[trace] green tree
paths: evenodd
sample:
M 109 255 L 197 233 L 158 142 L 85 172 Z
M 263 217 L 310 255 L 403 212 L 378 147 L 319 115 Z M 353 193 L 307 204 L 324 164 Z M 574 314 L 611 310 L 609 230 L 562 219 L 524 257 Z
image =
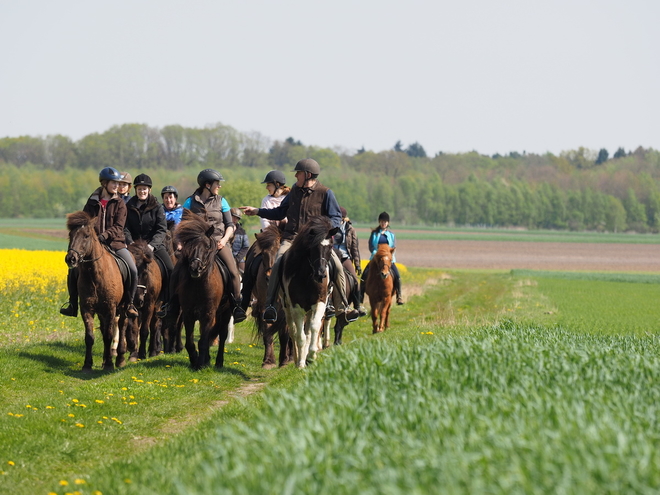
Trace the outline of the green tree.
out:
M 599 165 L 606 162 L 607 161 L 609 157 L 609 153 L 608 152 L 605 148 L 601 148 L 598 153 L 598 154 L 594 164 Z

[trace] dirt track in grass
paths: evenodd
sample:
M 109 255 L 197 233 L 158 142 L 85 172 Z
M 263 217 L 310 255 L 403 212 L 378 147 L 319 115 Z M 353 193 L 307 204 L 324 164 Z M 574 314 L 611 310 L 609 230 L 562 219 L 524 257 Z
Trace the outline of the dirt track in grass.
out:
M 660 272 L 660 245 L 533 242 L 509 242 L 481 240 L 472 241 L 450 240 L 443 241 L 433 240 L 397 240 L 396 262 L 412 267 L 459 269 L 529 269 L 571 271 Z M 365 243 L 361 243 L 361 257 L 368 260 L 369 254 Z

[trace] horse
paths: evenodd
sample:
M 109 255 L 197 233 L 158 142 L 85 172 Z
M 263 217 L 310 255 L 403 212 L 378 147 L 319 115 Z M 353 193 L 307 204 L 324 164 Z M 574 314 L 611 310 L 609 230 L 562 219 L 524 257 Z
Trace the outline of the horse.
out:
M 139 348 L 137 353 L 131 353 L 129 361 L 133 362 L 147 357 L 147 341 L 149 337 L 148 357 L 153 357 L 159 354 L 162 336 L 156 315 L 156 311 L 163 283 L 163 275 L 155 256 L 145 240 L 137 240 L 127 248 L 135 258 L 138 274 L 138 289 L 134 303 L 139 312 L 138 325 L 129 325 L 130 330 L 127 334 L 128 343 L 139 341 Z
M 332 228 L 330 221 L 326 217 L 318 216 L 305 223 L 280 261 L 282 265 L 280 269 L 283 292 L 282 300 L 288 326 L 294 341 L 294 361 L 297 367 L 304 368 L 307 363 L 315 360 L 319 345 L 319 336 L 325 312 L 329 283 L 329 274 L 328 261 L 331 257 L 332 239 L 339 227 Z
M 191 367 L 198 370 L 209 365 L 210 359 L 209 348 L 215 337 L 219 337 L 218 351 L 215 363 L 216 368 L 222 368 L 224 357 L 224 345 L 226 340 L 231 312 L 229 300 L 225 293 L 225 282 L 216 260 L 217 244 L 213 237 L 214 227 L 201 216 L 185 210 L 181 221 L 176 230 L 176 238 L 182 246 L 181 254 L 172 274 L 177 304 L 180 308 L 186 333 L 185 347 L 189 354 Z M 199 321 L 200 335 L 197 349 L 193 337 L 195 321 Z M 173 308 L 172 314 L 178 315 L 178 311 Z
M 392 264 L 392 258 L 395 248 L 391 248 L 386 244 L 380 244 L 377 251 L 367 266 L 368 271 L 367 278 L 365 282 L 365 291 L 369 298 L 371 309 L 371 313 L 373 333 L 380 333 L 389 327 L 389 317 L 392 301 L 392 297 L 395 291 L 394 286 L 393 276 L 390 271 Z
M 114 334 L 115 317 L 119 312 L 119 339 L 116 360 L 116 367 L 125 366 L 126 339 L 125 332 L 127 320 L 125 313 L 126 302 L 122 303 L 124 296 L 124 287 L 121 273 L 117 260 L 100 242 L 94 228 L 97 219 L 82 210 L 67 215 L 67 228 L 69 232 L 69 242 L 65 261 L 69 268 L 78 270 L 77 283 L 80 311 L 84 323 L 86 351 L 82 370 L 88 372 L 92 370 L 92 350 L 94 342 L 94 315 L 98 316 L 104 347 L 102 366 L 104 370 L 114 370 L 111 347 Z
M 257 337 L 262 336 L 264 344 L 264 357 L 261 366 L 266 369 L 272 369 L 277 363 L 281 367 L 291 362 L 292 344 L 289 335 L 284 312 L 279 302 L 275 305 L 278 309 L 278 320 L 274 323 L 268 323 L 263 320 L 262 315 L 265 308 L 265 304 L 268 282 L 281 240 L 281 232 L 277 226 L 271 225 L 255 236 L 256 240 L 250 248 L 247 258 L 253 261 L 247 269 L 254 270 L 253 263 L 259 263 L 254 278 L 255 282 L 252 292 L 254 299 L 251 313 L 254 317 Z M 279 335 L 280 347 L 279 359 L 276 363 L 274 349 L 274 334 Z

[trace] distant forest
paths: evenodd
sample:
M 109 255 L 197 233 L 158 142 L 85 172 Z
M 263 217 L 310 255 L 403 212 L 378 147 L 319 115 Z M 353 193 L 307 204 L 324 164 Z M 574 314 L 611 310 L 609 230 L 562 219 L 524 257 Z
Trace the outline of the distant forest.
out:
M 350 152 L 307 145 L 292 138 L 273 141 L 257 133 L 243 133 L 222 124 L 200 128 L 188 128 L 176 125 L 156 128 L 140 124 L 126 124 L 86 136 L 76 142 L 63 135 L 40 137 L 23 136 L 0 138 L 0 218 L 61 217 L 80 208 L 98 183 L 98 171 L 107 165 L 132 174 L 147 173 L 154 179 L 154 194 L 158 197 L 161 187 L 171 184 L 179 189 L 181 202 L 194 190 L 197 171 L 206 168 L 218 169 L 226 179 L 221 192 L 233 206 L 249 205 L 258 206 L 266 193 L 261 181 L 268 170 L 281 169 L 293 183 L 293 167 L 300 158 L 313 157 L 322 167 L 321 182 L 332 188 L 353 221 L 374 224 L 380 211 L 389 211 L 394 225 L 438 225 L 512 227 L 605 231 L 660 232 L 660 151 L 639 147 L 634 150 L 617 149 L 611 156 L 608 150 L 578 149 L 540 155 L 514 151 L 504 155 L 487 156 L 474 152 L 456 154 L 444 153 L 428 156 L 420 143 L 394 143 L 392 149 L 378 152 L 363 150 Z

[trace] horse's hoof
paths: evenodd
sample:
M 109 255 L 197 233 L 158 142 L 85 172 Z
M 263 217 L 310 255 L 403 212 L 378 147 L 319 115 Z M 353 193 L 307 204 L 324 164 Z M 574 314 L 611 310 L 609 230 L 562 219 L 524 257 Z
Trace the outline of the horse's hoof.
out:
M 276 368 L 276 364 L 274 363 L 263 363 L 262 365 L 262 369 L 271 369 Z
M 126 364 L 127 364 L 125 359 L 121 359 L 121 360 L 118 359 L 115 363 L 116 367 L 118 368 L 122 368 L 126 366 Z
M 84 373 L 92 373 L 92 371 L 93 371 L 91 366 L 83 366 L 82 370 L 80 370 Z
M 133 356 L 132 355 L 129 359 L 129 362 L 134 363 L 138 362 L 140 360 L 137 357 Z
M 115 350 L 111 350 L 111 357 L 117 357 L 117 351 Z

